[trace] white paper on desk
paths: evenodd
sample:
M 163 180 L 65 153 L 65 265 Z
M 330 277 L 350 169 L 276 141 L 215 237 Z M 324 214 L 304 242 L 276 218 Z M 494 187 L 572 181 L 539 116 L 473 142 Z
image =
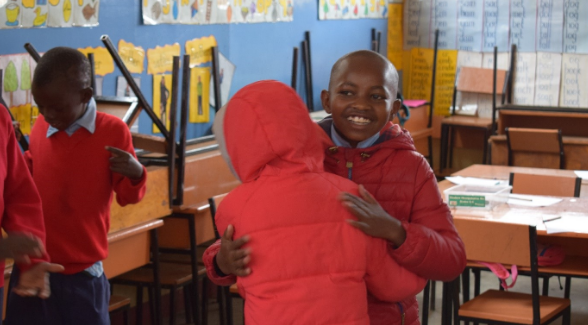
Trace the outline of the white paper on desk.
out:
M 584 216 L 574 216 L 564 215 L 559 219 L 547 222 L 544 223 L 548 234 L 567 232 L 584 233 L 588 233 L 588 217 Z
M 562 199 L 541 196 L 529 195 L 511 194 L 507 203 L 510 205 L 514 205 L 532 207 L 536 207 L 549 206 L 562 201 Z
M 588 180 L 588 171 L 580 170 L 576 170 L 574 171 L 576 175 L 584 180 Z
M 447 180 L 457 185 L 463 185 L 465 184 L 470 185 L 491 186 L 504 185 L 508 185 L 508 181 L 504 180 L 496 180 L 470 177 L 454 176 L 444 178 Z

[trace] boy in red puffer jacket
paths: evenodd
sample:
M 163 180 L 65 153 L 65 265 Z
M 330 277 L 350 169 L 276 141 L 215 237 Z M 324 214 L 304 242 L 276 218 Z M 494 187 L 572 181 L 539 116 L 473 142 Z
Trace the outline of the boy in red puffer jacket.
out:
M 390 122 L 392 116 L 398 111 L 400 104 L 396 99 L 398 75 L 392 64 L 382 56 L 372 51 L 357 51 L 343 56 L 333 66 L 328 90 L 322 91 L 321 96 L 324 109 L 333 116 L 318 123 L 333 141 L 325 147 L 326 157 L 324 163 L 326 171 L 348 178 L 364 187 L 360 187 L 360 197 L 346 193 L 342 197 L 342 203 L 359 219 L 350 223 L 369 235 L 387 239 L 393 249 L 389 255 L 400 265 L 420 276 L 431 280 L 448 281 L 454 279 L 464 270 L 466 261 L 464 246 L 454 227 L 449 209 L 443 201 L 439 192 L 434 174 L 423 156 L 417 153 L 409 132 Z M 235 281 L 234 277 L 225 275 L 247 276 L 250 272 L 252 248 L 239 248 L 250 239 L 244 235 L 232 242 L 232 227 L 218 243 L 210 247 L 204 255 L 212 281 L 221 285 L 227 285 Z M 385 302 L 369 294 L 368 305 L 371 324 L 419 325 L 418 306 L 415 296 L 393 303 Z

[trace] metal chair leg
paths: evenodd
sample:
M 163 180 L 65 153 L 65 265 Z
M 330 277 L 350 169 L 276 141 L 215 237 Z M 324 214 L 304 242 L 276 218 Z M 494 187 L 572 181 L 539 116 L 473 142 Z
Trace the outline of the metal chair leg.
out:
M 431 289 L 430 306 L 431 306 L 430 309 L 434 311 L 436 307 L 436 301 L 435 303 L 436 297 L 436 281 L 431 281 Z
M 141 286 L 137 286 L 136 290 L 136 303 L 137 301 L 136 310 L 136 324 L 143 324 L 143 287 Z
M 170 304 L 169 310 L 170 314 L 169 324 L 171 325 L 175 325 L 175 309 L 176 311 L 175 304 L 175 294 L 176 288 L 174 287 L 172 287 L 169 294 Z
M 429 309 L 429 296 L 431 284 L 431 281 L 429 280 L 426 285 L 423 292 L 422 316 L 422 320 L 421 324 L 424 325 L 428 325 Z
M 190 301 L 191 293 L 189 289 L 191 287 L 187 286 L 183 286 L 184 303 L 185 313 L 186 323 L 192 323 L 193 319 L 193 311 L 191 307 Z

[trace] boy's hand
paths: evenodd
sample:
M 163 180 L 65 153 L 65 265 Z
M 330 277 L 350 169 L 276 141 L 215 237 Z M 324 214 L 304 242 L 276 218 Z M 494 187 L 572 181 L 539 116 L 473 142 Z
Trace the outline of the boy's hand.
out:
M 117 173 L 121 174 L 133 180 L 138 180 L 142 177 L 143 173 L 143 168 L 141 164 L 135 159 L 133 155 L 123 150 L 116 148 L 107 146 L 105 149 L 111 153 L 110 164 L 110 170 Z
M 22 234 L 9 234 L 7 237 L 0 239 L 0 259 L 11 258 L 19 263 L 30 264 L 30 257 L 41 257 L 44 251 L 43 243 L 37 238 L 32 235 Z
M 42 299 L 47 299 L 50 295 L 49 272 L 55 273 L 56 272 L 61 272 L 65 269 L 61 265 L 43 262 L 34 266 L 27 271 L 20 274 L 18 285 L 12 290 L 18 295 L 26 297 L 38 297 Z
M 340 199 L 349 212 L 350 212 L 359 219 L 355 220 L 347 219 L 348 223 L 364 232 L 368 235 L 375 237 L 383 238 L 393 243 L 396 247 L 400 247 L 406 238 L 406 233 L 400 221 L 390 215 L 384 210 L 370 193 L 361 185 L 359 185 L 359 191 L 361 198 L 348 193 L 343 193 L 340 197 Z
M 250 238 L 246 235 L 235 240 L 232 239 L 234 231 L 233 225 L 228 225 L 221 239 L 221 248 L 216 257 L 216 261 L 219 268 L 223 273 L 228 275 L 245 276 L 249 275 L 251 273 L 251 269 L 246 266 L 250 261 L 250 256 L 251 250 L 248 248 L 241 249 L 242 246 L 248 242 Z

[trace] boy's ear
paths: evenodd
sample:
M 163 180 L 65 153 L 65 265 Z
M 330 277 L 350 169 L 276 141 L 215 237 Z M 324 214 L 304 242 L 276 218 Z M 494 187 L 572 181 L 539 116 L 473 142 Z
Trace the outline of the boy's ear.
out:
M 390 113 L 390 117 L 389 119 L 391 122 L 396 114 L 397 114 L 401 107 L 401 103 L 400 99 L 395 99 L 392 105 L 392 109 Z
M 327 113 L 331 114 L 330 103 L 330 95 L 328 91 L 326 90 L 322 90 L 321 93 L 321 101 L 323 108 Z
M 93 96 L 93 90 L 91 87 L 87 87 L 87 88 L 82 89 L 81 94 L 82 97 L 81 98 L 83 103 L 88 103 Z

